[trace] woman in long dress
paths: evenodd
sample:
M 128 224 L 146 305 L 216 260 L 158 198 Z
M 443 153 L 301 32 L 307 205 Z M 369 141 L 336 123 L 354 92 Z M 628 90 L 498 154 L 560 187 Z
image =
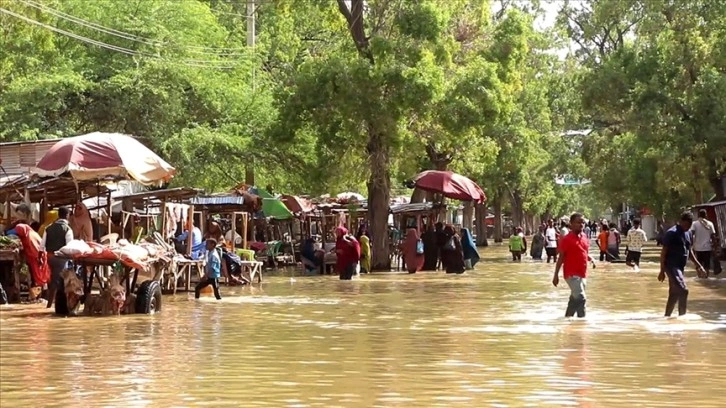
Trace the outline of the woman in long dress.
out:
M 464 255 L 460 237 L 451 225 L 449 225 L 444 228 L 443 233 L 446 241 L 442 249 L 442 262 L 445 267 L 446 273 L 454 273 L 459 274 L 465 272 Z
M 533 259 L 538 260 L 542 260 L 542 255 L 545 243 L 544 231 L 544 227 L 540 225 L 538 232 L 533 236 L 532 241 L 532 245 L 530 249 L 530 255 Z
M 348 230 L 343 227 L 338 227 L 336 230 L 336 244 L 335 248 L 337 257 L 336 262 L 336 269 L 341 280 L 351 280 L 356 271 L 356 266 L 361 258 L 361 250 L 360 243 L 352 236 L 348 234 Z
M 464 261 L 466 269 L 473 269 L 480 259 L 478 252 L 471 233 L 467 228 L 461 228 L 461 243 L 464 257 Z
M 74 235 L 74 238 L 85 241 L 93 241 L 93 231 L 92 222 L 89 210 L 87 208 L 82 202 L 78 202 L 75 207 L 73 213 L 69 218 L 69 223 Z
M 437 240 L 436 233 L 433 226 L 429 225 L 421 238 L 424 246 L 424 264 L 422 268 L 423 271 L 436 271 L 439 257 L 439 249 L 437 245 Z
M 359 243 L 360 241 L 361 256 L 360 261 L 361 273 L 370 273 L 371 269 L 371 260 L 372 256 L 371 249 L 370 240 L 369 236 L 364 233 L 360 235 Z
M 423 269 L 425 257 L 423 251 L 419 251 L 419 247 L 420 237 L 417 229 L 413 228 L 409 228 L 407 231 L 405 241 L 401 244 L 401 248 L 403 255 L 407 270 L 410 273 L 415 273 Z
M 41 250 L 42 239 L 39 234 L 32 229 L 28 224 L 16 224 L 15 231 L 23 246 L 23 253 L 30 272 L 33 287 L 41 287 L 50 281 L 50 270 L 48 264 L 46 252 Z

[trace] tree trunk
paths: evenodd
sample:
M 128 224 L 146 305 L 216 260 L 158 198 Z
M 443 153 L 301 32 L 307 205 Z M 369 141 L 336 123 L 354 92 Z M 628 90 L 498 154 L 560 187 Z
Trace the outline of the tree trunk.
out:
M 369 156 L 369 163 L 371 172 L 368 184 L 368 212 L 372 238 L 372 269 L 378 271 L 390 271 L 391 267 L 390 263 L 388 223 L 390 196 L 390 183 L 389 152 L 384 139 L 385 135 L 371 124 L 368 124 L 368 140 L 367 149 Z
M 462 224 L 463 228 L 467 228 L 470 232 L 473 231 L 474 206 L 474 202 L 464 202 L 463 209 Z
M 410 201 L 412 203 L 419 203 L 423 202 L 428 199 L 428 195 L 429 193 L 423 190 L 416 188 L 414 188 Z
M 726 200 L 726 175 L 721 175 L 717 173 L 712 173 L 711 177 L 709 177 L 709 181 L 716 196 L 715 201 Z
M 495 220 L 494 227 L 495 225 L 494 234 L 494 239 L 495 243 L 499 243 L 503 242 L 502 233 L 502 208 L 501 195 L 498 195 L 496 199 L 493 202 Z
M 486 218 L 488 213 L 486 205 L 481 203 L 477 203 L 475 207 L 475 229 L 477 237 L 476 240 L 476 245 L 485 247 L 488 246 L 487 235 L 488 231 L 486 222 Z

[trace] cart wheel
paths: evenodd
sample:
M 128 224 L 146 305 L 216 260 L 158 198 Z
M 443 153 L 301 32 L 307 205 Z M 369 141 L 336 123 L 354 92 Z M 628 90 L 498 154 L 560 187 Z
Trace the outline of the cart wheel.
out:
M 67 300 L 65 293 L 64 283 L 61 281 L 59 286 L 57 288 L 54 301 L 55 315 L 69 316 L 69 311 L 68 307 Z
M 148 280 L 141 284 L 137 292 L 136 304 L 135 309 L 136 313 L 145 314 L 151 314 L 161 312 L 162 300 L 162 295 L 161 288 L 158 281 Z

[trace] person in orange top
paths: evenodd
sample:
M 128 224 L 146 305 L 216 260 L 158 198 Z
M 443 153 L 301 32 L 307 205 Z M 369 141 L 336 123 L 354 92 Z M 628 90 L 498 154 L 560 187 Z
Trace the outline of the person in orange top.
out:
M 609 228 L 607 224 L 602 224 L 600 233 L 597 240 L 600 251 L 600 255 L 599 259 L 601 262 L 607 260 L 607 250 L 608 240 Z

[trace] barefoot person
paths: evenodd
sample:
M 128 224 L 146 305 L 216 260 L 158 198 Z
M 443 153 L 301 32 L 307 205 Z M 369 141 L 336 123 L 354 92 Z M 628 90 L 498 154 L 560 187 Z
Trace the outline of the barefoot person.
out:
M 690 230 L 693 223 L 693 216 L 687 212 L 682 214 L 679 223 L 664 233 L 660 258 L 660 272 L 657 279 L 662 283 L 668 276 L 669 286 L 669 292 L 665 312 L 665 317 L 670 317 L 677 302 L 679 316 L 685 315 L 687 308 L 688 288 L 686 284 L 684 271 L 689 257 L 696 267 L 699 276 L 706 274 L 702 266 L 697 259 L 692 249 L 693 238 Z
M 558 250 L 559 254 L 552 282 L 556 288 L 559 283 L 559 271 L 564 266 L 563 276 L 569 287 L 570 287 L 571 293 L 565 315 L 567 317 L 572 317 L 576 312 L 578 317 L 585 317 L 586 311 L 585 306 L 586 300 L 586 296 L 585 292 L 588 261 L 592 263 L 594 269 L 594 260 L 588 255 L 589 250 L 590 240 L 583 234 L 584 219 L 582 214 L 576 213 L 570 217 L 570 232 L 565 236 L 560 239 Z
M 200 294 L 202 289 L 210 285 L 213 287 L 214 296 L 217 300 L 221 300 L 221 296 L 219 290 L 219 279 L 221 275 L 221 259 L 217 245 L 217 241 L 212 238 L 206 240 L 207 258 L 207 263 L 205 267 L 205 277 L 195 286 L 195 299 L 200 299 Z

